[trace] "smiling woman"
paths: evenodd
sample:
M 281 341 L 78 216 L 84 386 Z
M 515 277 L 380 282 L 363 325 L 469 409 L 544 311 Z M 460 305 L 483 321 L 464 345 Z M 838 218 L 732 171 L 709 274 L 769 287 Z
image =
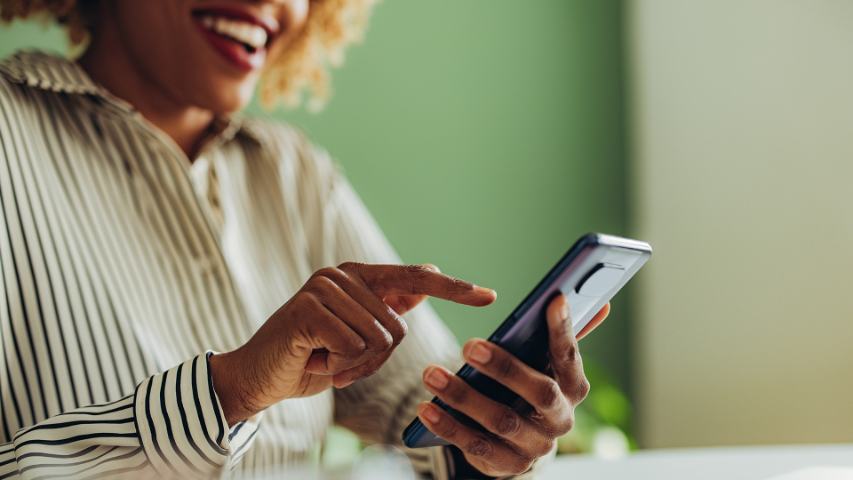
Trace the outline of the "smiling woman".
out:
M 27 2 L 0 0 L 2 19 L 10 20 L 46 14 L 66 25 L 72 42 L 85 52 L 79 60 L 93 78 L 116 96 L 131 103 L 143 116 L 163 130 L 192 158 L 201 146 L 199 139 L 213 117 L 227 115 L 242 109 L 252 98 L 258 86 L 262 102 L 270 106 L 280 101 L 296 107 L 307 94 L 309 109 L 321 108 L 330 95 L 328 68 L 341 63 L 345 47 L 360 39 L 375 0 L 287 0 L 256 2 L 217 0 L 193 0 L 146 2 L 128 1 L 103 2 L 95 0 Z
M 476 308 L 495 302 L 495 291 L 443 274 L 433 265 L 403 265 L 354 190 L 326 154 L 295 128 L 241 115 L 262 77 L 268 101 L 307 91 L 317 100 L 327 94 L 325 71 L 362 27 L 371 2 L 350 0 L 103 1 L 83 2 L 4 2 L 7 19 L 45 13 L 68 25 L 77 41 L 85 30 L 90 38 L 76 61 L 40 52 L 19 52 L 0 62 L 0 400 L 0 478 L 116 476 L 133 472 L 170 477 L 219 477 L 234 468 L 248 474 L 281 470 L 314 457 L 332 423 L 345 426 L 365 441 L 400 445 L 402 428 L 415 415 L 452 445 L 408 453 L 420 470 L 435 477 L 523 475 L 555 450 L 557 436 L 572 428 L 574 409 L 589 389 L 565 307 L 557 297 L 549 310 L 551 371 L 500 367 L 503 362 L 521 362 L 485 340 L 473 340 L 465 354 L 425 300 L 429 295 Z M 461 361 L 479 358 L 485 374 L 526 398 L 546 399 L 517 410 L 492 405 L 509 423 L 490 415 L 466 427 L 427 408 L 428 386 L 441 397 L 478 398 L 466 383 L 439 393 L 434 373 Z M 480 403 L 467 401 L 458 408 L 469 415 Z
M 140 33 L 146 36 L 145 55 L 154 57 L 160 70 L 169 65 L 174 65 L 173 81 L 186 74 L 191 76 L 209 74 L 203 67 L 206 63 L 195 59 L 201 53 L 186 24 L 191 21 L 200 29 L 213 47 L 247 75 L 263 70 L 260 88 L 260 97 L 265 105 L 270 106 L 281 100 L 290 107 L 297 107 L 307 93 L 310 108 L 317 109 L 324 105 L 330 94 L 328 68 L 341 65 L 345 48 L 362 38 L 371 11 L 377 0 L 281 0 L 282 8 L 277 8 L 280 19 L 261 3 L 254 6 L 229 2 L 200 0 L 160 2 L 156 10 L 142 7 L 139 1 L 100 2 L 91 0 L 42 0 L 28 1 L 0 0 L 0 18 L 5 21 L 48 15 L 67 27 L 69 38 L 73 46 L 87 44 L 98 29 L 117 27 L 123 36 L 133 35 L 135 28 L 155 29 Z M 112 18 L 122 23 L 106 26 L 98 22 L 103 8 L 114 8 L 117 15 Z M 142 22 L 142 18 L 157 16 L 157 23 Z M 241 91 L 251 96 L 253 86 Z

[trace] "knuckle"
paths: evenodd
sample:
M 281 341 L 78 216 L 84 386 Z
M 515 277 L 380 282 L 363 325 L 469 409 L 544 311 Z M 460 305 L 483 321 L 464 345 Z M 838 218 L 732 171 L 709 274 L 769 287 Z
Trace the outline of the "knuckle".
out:
M 507 408 L 503 408 L 494 422 L 496 433 L 503 436 L 511 436 L 515 435 L 520 431 L 521 425 L 521 421 L 518 414 Z
M 315 273 L 311 276 L 313 277 L 328 276 L 333 269 L 335 268 L 331 267 L 323 267 L 314 272 Z
M 316 293 L 325 294 L 331 291 L 335 287 L 335 283 L 330 277 L 326 275 L 322 275 L 318 273 L 313 276 L 307 283 L 309 290 Z
M 388 322 L 387 328 L 392 338 L 393 346 L 399 345 L 408 332 L 408 326 L 406 322 L 399 316 L 395 314 L 392 321 Z
M 439 436 L 443 438 L 448 440 L 452 440 L 456 438 L 458 434 L 458 426 L 455 421 L 449 421 L 443 418 L 436 426 L 437 432 Z
M 548 429 L 548 435 L 552 438 L 556 438 L 569 433 L 573 429 L 575 422 L 574 414 L 570 409 L 569 412 L 553 424 Z
M 551 358 L 555 366 L 563 368 L 569 367 L 579 362 L 580 358 L 577 344 L 572 342 L 566 342 L 560 341 L 557 348 L 558 352 L 551 352 Z
M 322 307 L 322 303 L 318 297 L 314 292 L 309 290 L 305 292 L 299 296 L 300 303 L 301 303 L 306 307 L 311 310 L 315 310 Z
M 338 265 L 337 269 L 347 272 L 355 272 L 364 264 L 356 262 L 348 261 L 349 262 L 344 262 Z
M 559 404 L 562 396 L 562 392 L 556 381 L 550 379 L 543 382 L 539 387 L 536 396 L 538 407 L 548 410 L 556 408 Z
M 360 356 L 367 350 L 367 346 L 361 341 L 354 341 L 350 342 L 346 342 L 345 347 L 344 356 L 350 358 L 354 358 Z
M 405 271 L 409 274 L 416 277 L 420 276 L 421 277 L 430 275 L 435 272 L 427 265 L 414 264 L 405 266 Z
M 573 397 L 575 401 L 574 403 L 577 404 L 581 402 L 589 395 L 591 388 L 590 382 L 588 380 L 585 376 L 582 376 L 578 384 L 574 393 Z
M 549 441 L 545 442 L 544 447 L 545 447 L 543 453 L 538 457 L 542 457 L 557 449 L 558 448 L 558 444 L 557 439 L 550 439 Z
M 575 342 L 570 342 L 566 348 L 564 355 L 564 361 L 571 364 L 577 361 L 579 356 L 578 346 Z
M 496 373 L 502 378 L 509 379 L 514 377 L 517 373 L 517 367 L 515 363 L 511 357 L 502 355 L 498 360 L 496 364 Z
M 535 457 L 538 458 L 542 457 L 550 453 L 555 448 L 557 443 L 555 439 L 548 439 L 538 444 L 535 453 Z
M 477 436 L 466 443 L 464 450 L 467 453 L 473 456 L 482 457 L 486 457 L 491 456 L 494 449 L 490 440 L 482 436 Z
M 366 364 L 359 369 L 359 378 L 363 378 L 371 376 L 377 372 L 380 368 L 381 364 L 375 362 L 371 362 Z
M 315 278 L 325 278 L 334 280 L 340 278 L 344 273 L 339 269 L 334 267 L 325 267 L 316 271 L 313 276 Z
M 461 405 L 465 403 L 468 398 L 468 392 L 462 385 L 455 381 L 457 379 L 452 378 L 447 388 L 446 397 L 449 403 L 456 405 Z
M 589 394 L 591 387 L 589 382 L 585 376 L 581 374 L 580 376 L 573 381 L 569 381 L 569 385 L 562 387 L 567 397 L 572 403 L 574 405 L 580 404 Z
M 564 421 L 562 427 L 562 434 L 565 434 L 569 432 L 574 428 L 575 422 L 575 418 L 573 413 L 570 413 Z
M 404 269 L 409 279 L 408 289 L 413 292 L 416 291 L 418 286 L 425 282 L 434 272 L 423 265 L 406 265 Z
M 512 463 L 511 470 L 511 475 L 520 475 L 525 473 L 530 470 L 533 466 L 534 462 L 536 461 L 536 457 L 524 454 L 521 454 L 516 457 Z
M 564 435 L 569 432 L 574 428 L 575 420 L 574 415 L 571 411 L 561 423 L 558 430 L 559 435 Z
M 466 281 L 456 278 L 452 278 L 450 282 L 450 289 L 452 293 L 463 293 L 472 290 L 472 284 Z
M 371 350 L 378 352 L 385 352 L 391 349 L 394 345 L 394 338 L 387 332 L 383 331 L 375 336 L 376 337 L 371 343 Z

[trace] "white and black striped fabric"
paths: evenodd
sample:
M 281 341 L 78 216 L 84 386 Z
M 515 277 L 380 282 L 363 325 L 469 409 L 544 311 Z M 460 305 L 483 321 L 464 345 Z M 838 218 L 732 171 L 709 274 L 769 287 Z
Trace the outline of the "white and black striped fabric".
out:
M 325 154 L 289 127 L 247 119 L 222 120 L 194 162 L 130 106 L 95 84 L 75 62 L 40 52 L 21 52 L 0 63 L 0 435 L 0 479 L 110 476 L 203 478 L 279 472 L 287 479 L 287 466 L 318 461 L 324 433 L 333 421 L 350 428 L 368 442 L 399 443 L 400 432 L 413 416 L 416 403 L 428 396 L 419 383 L 426 362 L 456 363 L 458 346 L 427 304 L 407 315 L 411 333 L 379 373 L 346 389 L 282 402 L 255 418 L 228 428 L 208 373 L 208 354 L 238 347 L 276 309 L 289 298 L 316 269 L 345 261 L 394 262 L 398 259 L 362 203 Z M 419 466 L 439 479 L 453 474 L 445 450 L 422 450 L 413 456 Z

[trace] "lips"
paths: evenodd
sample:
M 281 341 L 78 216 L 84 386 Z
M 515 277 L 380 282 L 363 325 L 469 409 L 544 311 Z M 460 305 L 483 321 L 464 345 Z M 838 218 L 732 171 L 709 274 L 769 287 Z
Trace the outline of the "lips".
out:
M 274 18 L 261 16 L 247 10 L 224 6 L 193 10 L 193 19 L 195 24 L 214 51 L 220 54 L 226 61 L 239 70 L 245 72 L 256 70 L 262 67 L 266 58 L 267 48 L 278 33 L 279 29 L 278 23 Z

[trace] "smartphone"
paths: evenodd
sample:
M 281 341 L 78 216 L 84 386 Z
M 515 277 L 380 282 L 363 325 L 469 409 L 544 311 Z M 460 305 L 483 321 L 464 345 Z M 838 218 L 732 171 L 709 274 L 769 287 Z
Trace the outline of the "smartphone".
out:
M 549 345 L 545 312 L 550 301 L 561 292 L 567 297 L 575 334 L 579 333 L 605 304 L 623 287 L 651 256 L 652 248 L 647 242 L 602 234 L 591 233 L 580 237 L 532 291 L 491 335 L 488 340 L 502 347 L 532 367 L 543 372 L 547 370 Z M 502 385 L 465 364 L 456 374 L 487 397 L 519 410 L 531 407 L 522 399 Z M 416 417 L 403 433 L 403 440 L 406 447 L 415 448 L 449 444 L 428 430 Z M 431 401 L 465 424 L 475 425 L 471 419 L 434 397 Z

